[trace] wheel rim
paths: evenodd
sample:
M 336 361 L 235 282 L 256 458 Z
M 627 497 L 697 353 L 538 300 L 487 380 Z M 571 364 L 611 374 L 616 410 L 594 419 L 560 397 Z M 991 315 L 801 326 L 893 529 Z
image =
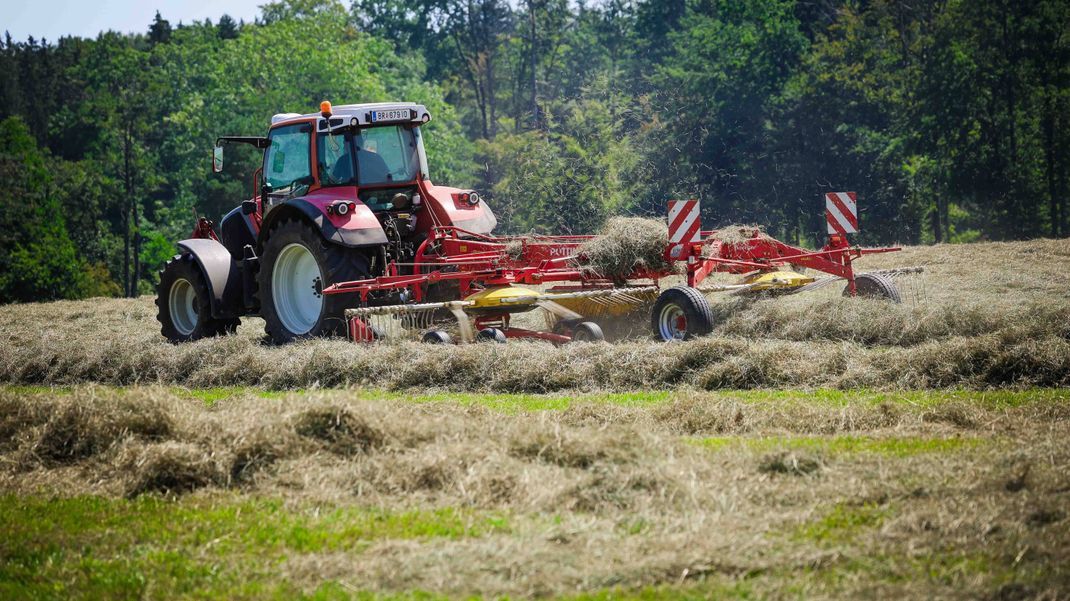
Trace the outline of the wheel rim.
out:
M 172 323 L 178 333 L 184 336 L 190 335 L 195 329 L 199 320 L 196 293 L 191 283 L 185 279 L 178 279 L 172 284 L 169 294 L 169 310 Z
M 321 271 L 315 257 L 303 244 L 293 243 L 283 248 L 275 262 L 272 275 L 272 297 L 276 313 L 283 326 L 290 332 L 296 335 L 305 334 L 312 330 L 319 319 L 323 307 Z
M 668 303 L 662 309 L 659 315 L 658 326 L 659 324 L 659 332 L 663 340 L 683 340 L 687 333 L 687 326 L 686 317 L 681 307 L 672 303 Z

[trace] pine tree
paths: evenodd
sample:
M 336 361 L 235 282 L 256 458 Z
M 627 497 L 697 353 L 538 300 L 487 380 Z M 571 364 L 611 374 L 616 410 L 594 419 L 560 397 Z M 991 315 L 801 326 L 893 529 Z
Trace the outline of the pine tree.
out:
M 170 40 L 172 29 L 169 21 L 163 18 L 158 10 L 157 10 L 153 21 L 149 29 L 149 41 L 154 46 L 158 44 L 166 43 Z

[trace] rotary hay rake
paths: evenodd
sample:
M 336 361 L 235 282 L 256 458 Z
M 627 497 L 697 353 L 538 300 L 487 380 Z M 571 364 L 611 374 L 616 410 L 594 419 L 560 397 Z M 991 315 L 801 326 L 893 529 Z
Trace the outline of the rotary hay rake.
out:
M 663 260 L 654 265 L 641 260 L 627 273 L 606 273 L 593 268 L 588 256 L 601 238 L 594 236 L 551 236 L 499 237 L 469 232 L 456 227 L 434 227 L 419 247 L 411 263 L 390 263 L 384 276 L 335 284 L 324 289 L 323 294 L 357 294 L 362 306 L 345 310 L 349 336 L 355 342 L 416 337 L 431 343 L 540 339 L 558 344 L 574 341 L 596 341 L 605 339 L 600 323 L 613 319 L 631 320 L 649 306 L 650 327 L 655 337 L 665 341 L 687 340 L 710 333 L 715 325 L 706 295 L 713 292 L 791 294 L 820 288 L 841 280 L 846 282 L 844 295 L 877 297 L 900 303 L 900 293 L 891 278 L 920 271 L 920 267 L 855 274 L 853 262 L 864 255 L 898 251 L 898 247 L 865 248 L 849 245 L 848 234 L 858 232 L 855 193 L 830 193 L 825 197 L 829 240 L 820 250 L 810 250 L 783 243 L 752 227 L 702 231 L 698 201 L 669 201 L 667 236 L 654 237 Z M 544 329 L 516 326 L 513 316 L 542 308 L 546 317 Z M 713 272 L 742 276 L 737 284 L 702 286 Z M 687 282 L 662 289 L 661 280 L 682 274 Z M 804 268 L 826 275 L 817 278 L 799 273 Z

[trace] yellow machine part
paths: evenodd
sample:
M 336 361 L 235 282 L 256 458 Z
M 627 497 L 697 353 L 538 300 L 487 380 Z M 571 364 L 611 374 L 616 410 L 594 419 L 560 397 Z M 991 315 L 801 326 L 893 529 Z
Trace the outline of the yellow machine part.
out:
M 620 290 L 604 296 L 574 296 L 567 292 L 556 293 L 552 290 L 544 292 L 517 286 L 501 286 L 482 290 L 465 298 L 471 304 L 465 307 L 465 311 L 478 314 L 518 313 L 531 310 L 547 303 L 552 303 L 585 317 L 621 316 L 634 312 L 636 308 L 644 303 L 653 301 L 657 294 L 656 288 L 652 287 L 642 290 Z
M 522 312 L 536 308 L 536 302 L 540 295 L 538 291 L 517 286 L 488 287 L 463 299 L 472 303 L 465 309 L 477 312 L 497 311 L 512 312 Z
M 770 272 L 761 272 L 745 277 L 743 283 L 752 286 L 751 290 L 756 291 L 790 289 L 800 287 L 815 281 L 815 279 L 792 271 L 782 270 Z
M 643 303 L 652 301 L 657 294 L 644 293 L 642 294 L 630 294 L 627 299 L 576 298 L 565 298 L 553 301 L 558 304 L 585 317 L 619 317 L 635 312 Z

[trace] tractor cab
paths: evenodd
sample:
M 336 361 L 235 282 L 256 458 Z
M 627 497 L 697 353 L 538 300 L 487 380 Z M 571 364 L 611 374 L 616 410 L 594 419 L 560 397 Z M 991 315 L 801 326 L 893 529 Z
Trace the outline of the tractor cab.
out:
M 277 203 L 321 189 L 340 188 L 355 190 L 356 199 L 373 212 L 410 209 L 419 204 L 419 181 L 429 179 L 426 157 L 420 126 L 432 118 L 424 106 L 411 103 L 354 104 L 334 107 L 324 100 L 320 112 L 305 115 L 289 113 L 274 116 L 266 141 L 262 174 L 262 188 L 267 212 Z
M 255 176 L 254 198 L 262 195 L 264 213 L 289 199 L 303 196 L 322 188 L 358 188 L 357 198 L 374 212 L 407 208 L 419 203 L 419 181 L 430 179 L 420 126 L 432 118 L 424 106 L 412 103 L 380 103 L 343 105 L 335 108 L 326 100 L 317 114 L 282 113 L 272 116 L 268 137 L 226 136 L 218 138 L 213 157 L 213 171 L 220 172 L 223 168 L 223 143 L 251 144 L 264 151 L 262 167 Z

